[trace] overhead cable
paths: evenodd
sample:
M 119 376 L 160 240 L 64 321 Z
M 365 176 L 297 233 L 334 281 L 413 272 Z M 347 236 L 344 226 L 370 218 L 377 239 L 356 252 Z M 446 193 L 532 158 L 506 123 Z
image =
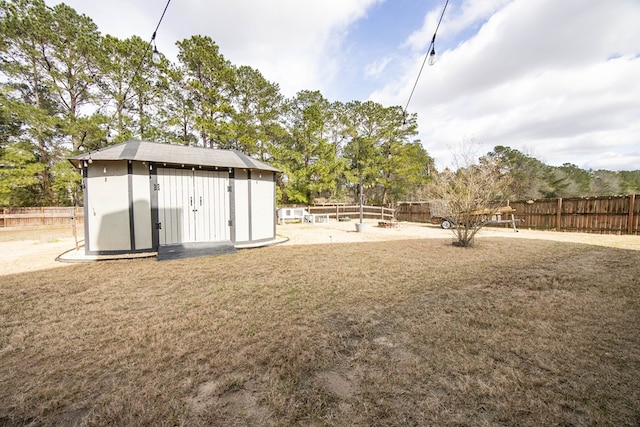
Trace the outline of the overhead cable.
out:
M 124 100 L 126 100 L 129 91 L 134 80 L 137 76 L 148 54 L 151 47 L 155 40 L 157 32 L 161 24 L 171 0 L 167 0 L 166 4 L 156 27 L 149 42 L 145 48 L 139 63 L 124 93 Z
M 430 54 L 435 55 L 435 48 L 434 48 L 436 36 L 444 15 L 446 9 L 448 4 L 449 0 L 447 0 L 444 6 L 437 25 L 430 43 L 429 47 L 426 52 L 425 57 L 414 84 L 406 104 L 403 115 L 405 116 L 405 122 L 408 107 L 413 95 L 422 72 L 425 64 Z

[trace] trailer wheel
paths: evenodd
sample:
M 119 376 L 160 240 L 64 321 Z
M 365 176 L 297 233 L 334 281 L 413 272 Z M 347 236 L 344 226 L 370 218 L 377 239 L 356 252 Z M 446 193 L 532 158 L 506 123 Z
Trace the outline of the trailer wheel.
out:
M 450 229 L 452 226 L 451 222 L 449 220 L 443 219 L 441 223 L 441 228 L 446 229 Z

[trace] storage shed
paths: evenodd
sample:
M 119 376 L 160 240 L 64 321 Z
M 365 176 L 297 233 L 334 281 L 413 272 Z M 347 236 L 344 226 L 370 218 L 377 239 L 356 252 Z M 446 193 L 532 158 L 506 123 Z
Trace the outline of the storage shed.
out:
M 162 246 L 212 242 L 230 243 L 239 246 L 266 244 L 275 240 L 276 216 L 275 202 L 277 169 L 263 162 L 253 159 L 238 151 L 200 148 L 141 141 L 131 141 L 73 157 L 68 160 L 82 171 L 84 196 L 85 254 L 90 255 L 101 255 L 156 251 Z

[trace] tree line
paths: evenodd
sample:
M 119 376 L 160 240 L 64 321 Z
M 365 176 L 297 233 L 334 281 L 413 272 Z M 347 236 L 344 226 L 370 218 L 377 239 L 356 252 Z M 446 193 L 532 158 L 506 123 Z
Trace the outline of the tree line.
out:
M 523 200 L 545 198 L 558 198 L 581 197 L 634 194 L 640 193 L 640 170 L 629 171 L 585 170 L 571 163 L 566 163 L 560 166 L 550 166 L 531 156 L 514 149 L 502 146 L 496 146 L 493 151 L 487 154 L 486 158 L 499 165 L 502 174 L 507 174 L 510 178 L 506 196 L 512 200 Z
M 41 0 L 0 0 L 0 201 L 0 206 L 81 205 L 80 176 L 65 159 L 70 156 L 134 139 L 221 149 L 234 149 L 280 168 L 283 172 L 278 178 L 278 203 L 312 203 L 316 201 L 350 202 L 358 199 L 358 183 L 362 180 L 366 204 L 385 204 L 428 197 L 438 174 L 433 160 L 417 138 L 417 114 L 407 114 L 400 106 L 384 106 L 371 101 L 330 102 L 318 91 L 304 90 L 289 98 L 283 96 L 277 83 L 271 82 L 253 67 L 236 65 L 225 59 L 216 43 L 210 37 L 198 35 L 177 42 L 178 52 L 175 63 L 161 55 L 158 64 L 151 60 L 151 44 L 136 35 L 125 40 L 101 33 L 93 21 L 63 3 L 50 8 Z M 572 164 L 555 169 L 507 147 L 498 147 L 484 157 L 500 163 L 502 172 L 514 175 L 513 197 L 567 196 L 592 192 L 620 193 L 639 190 L 638 173 L 625 173 L 583 171 Z
M 278 198 L 281 203 L 309 203 L 318 198 L 338 201 L 354 199 L 361 176 L 367 202 L 383 204 L 406 198 L 427 182 L 434 163 L 417 139 L 416 114 L 405 115 L 401 107 L 386 107 L 374 102 L 330 102 L 318 91 L 301 91 L 291 98 L 283 97 L 278 84 L 269 81 L 255 68 L 230 64 L 210 37 L 197 35 L 178 42 L 177 62 L 173 62 L 162 56 L 158 64 L 151 61 L 150 43 L 136 36 L 124 40 L 100 33 L 94 22 L 65 4 L 47 7 L 42 0 L 0 0 L 0 59 L 1 85 L 0 206 L 66 205 L 80 203 L 79 176 L 65 159 L 72 155 L 135 139 L 222 149 L 234 149 L 278 167 L 283 171 L 278 183 Z

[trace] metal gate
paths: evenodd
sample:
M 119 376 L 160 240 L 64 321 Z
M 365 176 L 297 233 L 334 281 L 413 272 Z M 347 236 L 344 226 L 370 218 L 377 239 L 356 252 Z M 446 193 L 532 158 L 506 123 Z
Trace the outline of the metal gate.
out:
M 230 213 L 228 188 L 229 182 L 229 176 L 227 172 L 222 172 L 165 168 L 159 168 L 157 173 L 158 191 L 158 219 L 160 223 L 159 238 L 159 244 L 165 245 L 195 242 L 213 242 L 229 240 L 229 223 Z

